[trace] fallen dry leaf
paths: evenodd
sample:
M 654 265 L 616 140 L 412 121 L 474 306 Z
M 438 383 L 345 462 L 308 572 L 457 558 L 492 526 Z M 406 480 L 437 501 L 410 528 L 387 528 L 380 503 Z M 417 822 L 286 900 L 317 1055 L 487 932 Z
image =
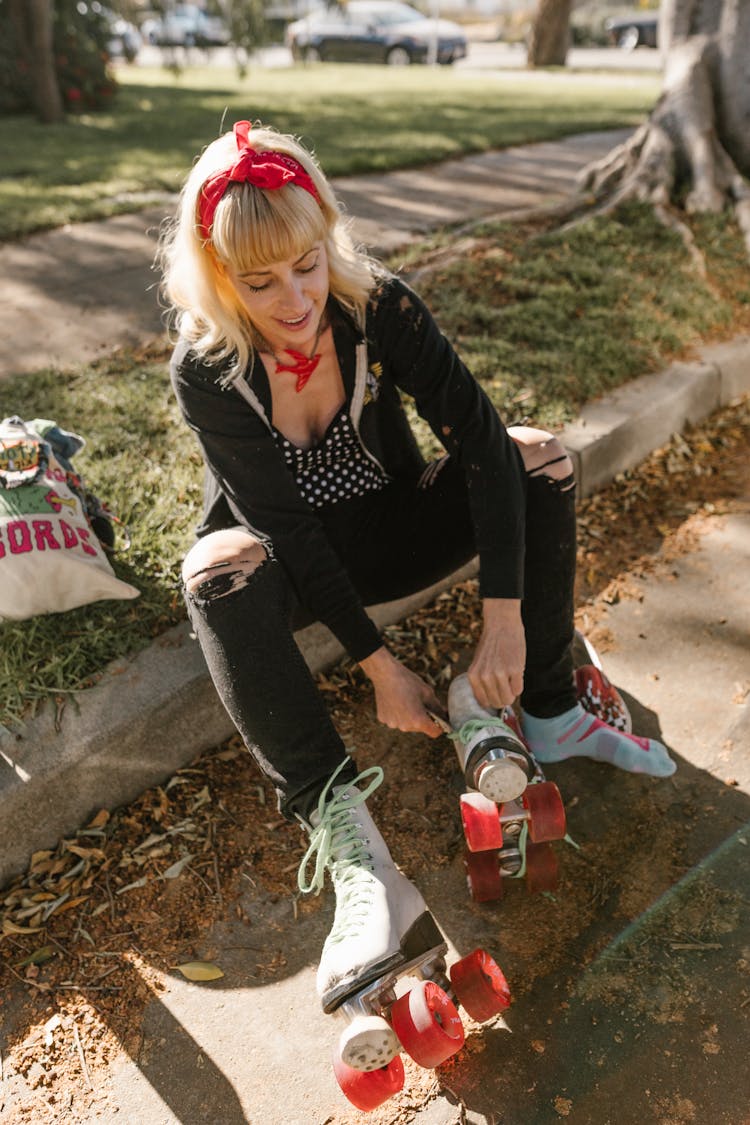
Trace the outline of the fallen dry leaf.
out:
M 210 962 L 189 962 L 175 967 L 187 980 L 199 982 L 215 980 L 224 977 L 224 972 L 216 965 Z

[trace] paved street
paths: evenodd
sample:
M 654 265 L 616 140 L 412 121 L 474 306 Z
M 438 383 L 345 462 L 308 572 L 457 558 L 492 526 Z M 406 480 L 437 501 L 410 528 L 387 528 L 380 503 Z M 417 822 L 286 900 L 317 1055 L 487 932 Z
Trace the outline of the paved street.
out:
M 659 71 L 663 63 L 657 50 L 642 47 L 630 52 L 614 48 L 573 47 L 568 53 L 567 70 L 608 71 L 621 77 L 628 72 L 647 71 Z M 523 70 L 526 66 L 526 52 L 524 46 L 474 39 L 469 42 L 467 57 L 454 65 L 459 70 Z M 292 65 L 291 53 L 283 45 L 260 49 L 254 57 L 258 66 L 265 68 L 278 68 Z M 216 48 L 207 53 L 193 49 L 189 57 L 198 62 L 221 66 L 233 66 L 232 52 L 223 48 Z M 156 66 L 161 64 L 163 57 L 162 49 L 146 44 L 140 51 L 135 66 Z M 184 58 L 182 49 L 177 49 L 176 58 Z

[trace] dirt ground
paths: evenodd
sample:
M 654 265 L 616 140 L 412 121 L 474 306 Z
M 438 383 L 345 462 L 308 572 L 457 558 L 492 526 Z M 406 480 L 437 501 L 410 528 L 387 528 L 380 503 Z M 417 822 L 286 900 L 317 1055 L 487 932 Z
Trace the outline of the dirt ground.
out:
M 0 1022 L 4 1025 L 4 1056 L 0 1061 L 0 1114 L 5 1125 L 78 1124 L 96 1119 L 98 1079 L 123 1050 L 136 1059 L 142 1046 L 142 1017 L 149 1000 L 163 989 L 163 973 L 206 973 L 205 941 L 213 926 L 232 917 L 251 928 L 241 900 L 247 881 L 271 900 L 293 898 L 296 916 L 320 909 L 320 901 L 296 897 L 296 873 L 303 841 L 298 827 L 280 820 L 272 793 L 237 737 L 210 751 L 129 806 L 100 814 L 53 850 L 36 853 L 27 874 L 2 890 Z M 723 411 L 656 453 L 645 464 L 580 506 L 578 624 L 606 656 L 607 632 L 601 621 L 603 608 L 633 594 L 632 578 L 664 567 L 693 546 L 710 522 L 740 507 L 750 492 L 750 402 Z M 542 897 L 523 896 L 523 924 L 504 928 L 504 944 L 527 969 L 513 990 L 522 994 L 572 956 L 591 957 L 605 900 L 624 925 L 643 911 L 692 864 L 701 839 L 684 831 L 700 814 L 694 785 L 654 787 L 642 801 L 621 803 L 618 834 L 605 834 L 583 854 L 566 846 L 555 933 L 551 935 Z M 318 680 L 343 737 L 361 765 L 384 764 L 387 776 L 370 805 L 399 865 L 416 879 L 451 863 L 463 846 L 456 797 L 461 788 L 454 755 L 429 740 L 384 729 L 375 721 L 368 685 L 356 667 L 344 664 Z M 418 672 L 431 678 L 444 698 L 452 675 L 466 663 L 480 626 L 477 584 L 471 580 L 440 596 L 434 604 L 386 631 L 389 646 Z M 409 1103 L 396 1100 L 370 1117 L 373 1122 L 408 1121 L 439 1078 L 407 1063 Z M 718 895 L 710 910 L 697 910 L 691 939 L 710 944 L 736 908 L 730 894 Z M 271 981 L 283 970 L 283 952 L 256 950 L 255 979 Z M 680 1123 L 689 1118 L 666 1106 L 660 1121 Z M 644 824 L 658 825 L 658 847 L 644 839 Z M 659 1006 L 659 992 L 644 986 L 643 1005 Z M 511 921 L 522 899 L 507 895 Z M 587 796 L 583 788 L 570 798 L 569 809 Z M 597 878 L 577 878 L 593 862 Z M 481 1050 L 481 1037 L 474 1037 L 464 1050 Z M 441 1076 L 462 1065 L 460 1059 L 441 1069 Z M 344 1111 L 332 1121 L 360 1120 Z M 199 960 L 199 969 L 177 968 Z

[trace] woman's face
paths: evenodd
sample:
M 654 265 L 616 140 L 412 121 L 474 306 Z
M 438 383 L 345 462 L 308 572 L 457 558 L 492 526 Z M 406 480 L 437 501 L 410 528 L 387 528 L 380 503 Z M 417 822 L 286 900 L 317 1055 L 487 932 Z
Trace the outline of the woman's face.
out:
M 307 353 L 314 348 L 319 328 L 329 294 L 329 274 L 326 250 L 323 242 L 316 242 L 298 257 L 274 263 L 255 271 L 240 273 L 228 266 L 227 273 L 254 327 L 275 353 L 290 348 Z

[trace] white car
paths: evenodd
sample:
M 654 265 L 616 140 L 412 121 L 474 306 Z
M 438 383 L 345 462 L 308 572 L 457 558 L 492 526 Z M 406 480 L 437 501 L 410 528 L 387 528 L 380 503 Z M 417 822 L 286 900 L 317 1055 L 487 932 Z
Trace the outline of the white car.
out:
M 230 39 L 230 32 L 221 19 L 209 15 L 197 5 L 187 4 L 177 6 L 162 17 L 146 20 L 142 26 L 142 32 L 150 43 L 160 46 L 206 47 L 226 45 Z
M 392 0 L 349 0 L 346 6 L 322 9 L 288 25 L 286 33 L 286 43 L 296 60 L 378 63 L 397 65 L 426 62 L 436 49 L 436 62 L 447 65 L 467 56 L 467 43 L 465 34 L 459 25 L 450 21 L 431 18 L 407 4 Z

